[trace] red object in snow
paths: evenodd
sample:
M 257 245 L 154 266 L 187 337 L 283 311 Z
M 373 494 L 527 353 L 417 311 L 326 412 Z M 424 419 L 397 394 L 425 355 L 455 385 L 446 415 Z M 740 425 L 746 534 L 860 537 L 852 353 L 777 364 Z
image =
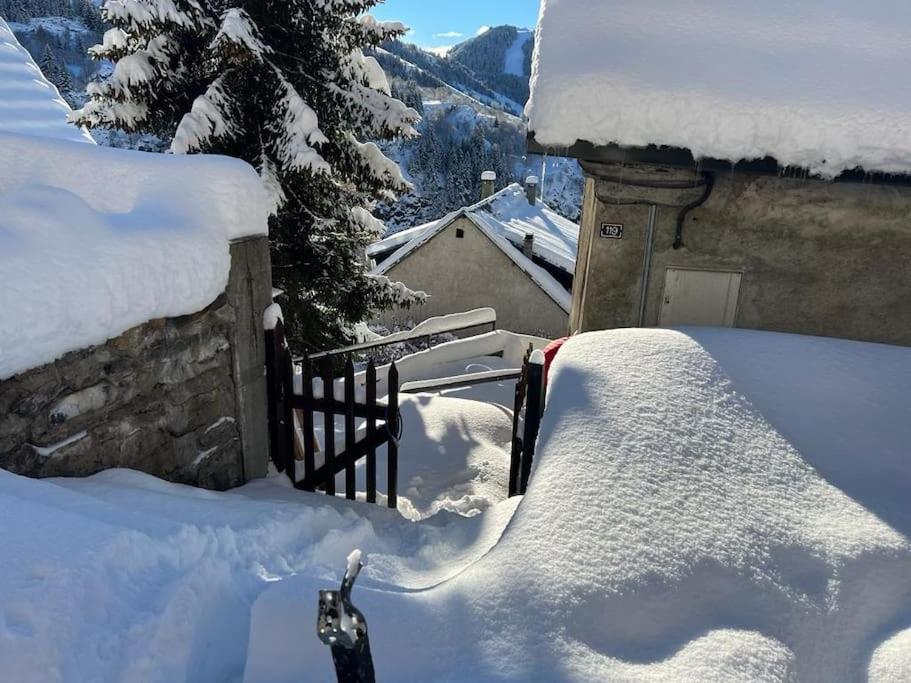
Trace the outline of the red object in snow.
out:
M 544 381 L 546 386 L 549 372 L 551 365 L 557 354 L 569 337 L 562 337 L 551 342 L 544 348 L 543 352 L 545 357 L 544 372 Z

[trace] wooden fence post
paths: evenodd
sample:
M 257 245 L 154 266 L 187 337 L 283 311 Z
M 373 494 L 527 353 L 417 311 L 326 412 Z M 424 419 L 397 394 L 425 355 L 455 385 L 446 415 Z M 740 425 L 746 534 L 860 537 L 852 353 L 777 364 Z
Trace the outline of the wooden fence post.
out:
M 534 456 L 541 418 L 544 409 L 546 388 L 544 380 L 544 355 L 542 351 L 538 350 L 532 353 L 528 363 L 528 381 L 520 479 L 519 486 L 519 494 L 525 494 Z
M 270 453 L 271 459 L 279 471 L 285 473 L 295 483 L 292 397 L 293 389 L 293 364 L 285 339 L 283 323 L 279 320 L 273 330 L 266 330 L 266 344 Z
M 398 462 L 398 441 L 400 433 L 399 424 L 399 403 L 398 398 L 399 374 L 394 361 L 389 369 L 388 380 L 388 401 L 386 419 L 386 427 L 388 431 L 387 454 L 387 484 L 388 508 L 397 509 L 397 484 Z
M 355 417 L 354 411 L 355 407 L 354 367 L 352 358 L 349 353 L 345 366 L 344 380 L 345 412 L 345 451 L 353 452 L 356 448 Z M 345 466 L 345 480 L 346 498 L 351 501 L 356 499 L 356 467 L 353 460 Z
M 377 476 L 376 467 L 377 463 L 375 442 L 377 417 L 376 410 L 376 368 L 372 358 L 368 364 L 366 375 L 366 437 L 369 447 L 366 457 L 366 498 L 368 503 L 376 503 L 376 494 Z
M 305 355 L 302 360 L 302 394 L 305 406 L 303 413 L 302 425 L 303 429 L 305 480 L 311 482 L 315 469 L 315 435 L 313 413 L 313 389 L 312 382 L 313 378 L 312 363 L 308 355 Z M 313 486 L 308 482 L 306 490 L 313 491 Z
M 281 440 L 283 444 L 285 460 L 285 470 L 292 483 L 296 484 L 295 434 L 293 401 L 294 387 L 294 367 L 290 350 L 284 340 L 284 332 L 280 321 L 277 330 L 281 330 L 282 339 L 281 360 L 279 367 L 281 375 L 282 391 L 282 427 L 283 436 Z
M 526 399 L 528 384 L 528 362 L 534 346 L 530 343 L 523 359 L 521 376 L 517 382 L 515 391 L 510 459 L 510 467 L 508 485 L 508 498 L 519 494 L 520 490 L 521 469 L 523 441 L 519 434 L 520 415 Z
M 521 462 L 522 441 L 518 434 L 518 429 L 520 413 L 524 402 L 524 383 L 526 378 L 527 370 L 523 367 L 523 373 L 516 385 L 515 392 L 512 437 L 510 459 L 510 466 L 508 486 L 508 497 L 512 497 L 518 494 L 519 490 L 519 486 Z
M 335 422 L 332 407 L 335 397 L 334 388 L 333 365 L 331 357 L 325 357 L 322 363 L 321 371 L 324 405 L 325 409 L 323 414 L 324 420 L 323 428 L 324 434 L 324 461 L 328 472 L 324 483 L 326 495 L 335 495 Z

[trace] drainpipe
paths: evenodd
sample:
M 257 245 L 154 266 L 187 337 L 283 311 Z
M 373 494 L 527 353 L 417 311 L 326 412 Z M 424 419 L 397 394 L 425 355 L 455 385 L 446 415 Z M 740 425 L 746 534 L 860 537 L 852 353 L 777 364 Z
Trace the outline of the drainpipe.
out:
M 640 296 L 638 322 L 638 327 L 644 327 L 647 301 L 648 288 L 652 258 L 654 246 L 654 236 L 656 228 L 658 212 L 658 207 L 654 205 L 649 205 L 649 209 L 646 236 L 646 245 L 642 271 L 642 276 L 640 286 Z
M 702 196 L 698 199 L 682 208 L 678 216 L 676 228 L 675 239 L 673 243 L 673 249 L 678 250 L 683 246 L 683 229 L 686 216 L 691 211 L 703 205 L 709 198 L 713 190 L 715 179 L 714 173 L 709 172 L 703 172 L 702 175 L 704 182 L 704 190 Z

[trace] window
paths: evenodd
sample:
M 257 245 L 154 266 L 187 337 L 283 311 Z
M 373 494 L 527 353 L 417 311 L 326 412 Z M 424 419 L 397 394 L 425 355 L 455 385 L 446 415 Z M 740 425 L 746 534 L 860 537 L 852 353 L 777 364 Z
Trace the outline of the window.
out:
M 463 239 L 465 234 L 464 229 L 460 228 L 456 228 L 456 237 L 459 239 Z

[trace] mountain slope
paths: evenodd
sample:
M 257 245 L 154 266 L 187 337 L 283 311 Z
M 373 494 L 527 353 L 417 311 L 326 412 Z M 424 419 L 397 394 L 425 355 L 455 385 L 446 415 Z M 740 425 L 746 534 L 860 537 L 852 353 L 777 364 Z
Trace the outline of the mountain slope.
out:
M 436 219 L 450 211 L 479 200 L 481 171 L 492 170 L 498 174 L 498 189 L 531 175 L 541 176 L 544 200 L 568 219 L 577 220 L 581 209 L 582 175 L 576 160 L 526 156 L 526 127 L 520 116 L 528 95 L 528 76 L 535 35 L 530 31 L 504 25 L 457 46 L 444 57 L 405 43 L 386 44 L 375 54 L 389 77 L 394 94 L 423 114 L 419 139 L 387 145 L 383 150 L 399 162 L 416 188 L 408 195 L 377 210 L 387 225 L 390 233 Z
M 524 105 L 529 96 L 529 81 L 534 40 L 534 31 L 508 26 L 499 26 L 454 47 L 447 56 L 447 60 L 465 67 L 475 74 L 477 78 L 489 88 L 504 95 L 513 101 Z

